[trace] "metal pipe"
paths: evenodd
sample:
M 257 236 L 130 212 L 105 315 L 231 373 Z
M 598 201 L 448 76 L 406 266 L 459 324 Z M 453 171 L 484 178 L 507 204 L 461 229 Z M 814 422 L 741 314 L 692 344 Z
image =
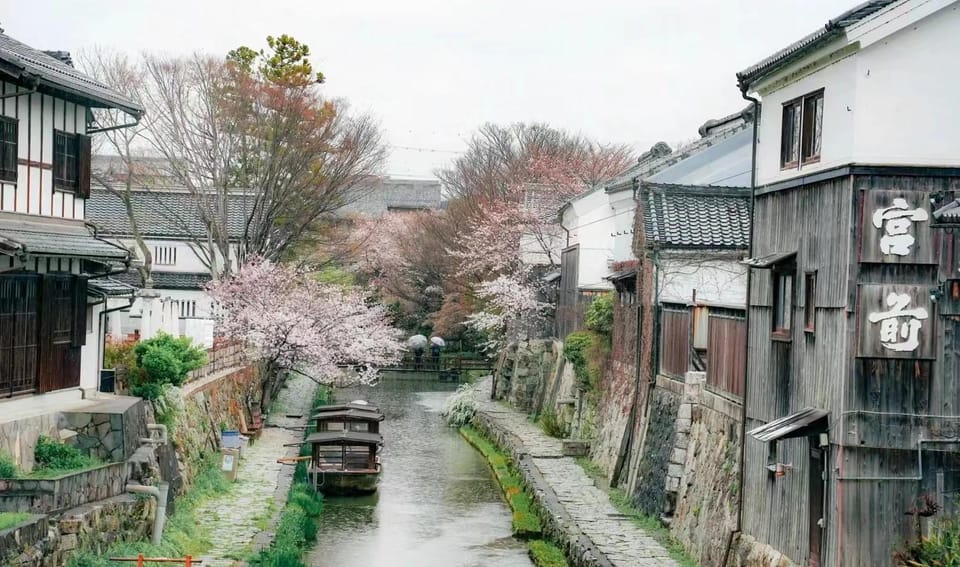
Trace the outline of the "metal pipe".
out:
M 142 485 L 127 484 L 126 487 L 127 492 L 147 495 L 153 497 L 157 503 L 154 514 L 154 522 L 152 536 L 152 545 L 160 545 L 166 516 L 166 508 L 169 489 L 169 483 L 165 482 L 161 482 L 158 487 Z
M 917 475 L 906 477 L 880 476 L 860 476 L 846 477 L 838 475 L 836 480 L 843 481 L 918 481 L 923 480 L 922 457 L 923 443 L 960 443 L 960 437 L 956 438 L 931 440 L 920 438 L 917 444 L 917 462 L 918 464 Z
M 143 115 L 137 114 L 134 122 L 116 125 L 100 128 L 96 128 L 88 129 L 86 132 L 87 135 L 121 129 L 137 126 L 141 121 Z
M 747 278 L 744 323 L 747 329 L 744 362 L 744 382 L 741 406 L 741 417 L 739 479 L 740 484 L 738 508 L 735 527 L 728 539 L 724 556 L 724 564 L 728 564 L 729 556 L 732 550 L 733 541 L 736 535 L 742 532 L 745 491 L 744 483 L 745 467 L 745 451 L 747 422 L 747 405 L 749 384 L 750 338 L 750 300 L 752 289 L 752 268 L 747 267 Z M 747 94 L 747 85 L 741 85 L 741 97 L 751 103 L 753 110 L 752 116 L 753 126 L 751 157 L 750 204 L 749 208 L 750 220 L 750 228 L 748 236 L 748 258 L 752 258 L 754 251 L 754 215 L 756 191 L 758 126 L 760 118 L 761 106 L 760 100 Z
M 159 438 L 149 437 L 139 439 L 140 444 L 150 444 L 167 445 L 169 441 L 168 438 L 168 430 L 166 425 L 162 424 L 147 424 L 146 427 L 148 431 L 160 431 L 161 435 Z

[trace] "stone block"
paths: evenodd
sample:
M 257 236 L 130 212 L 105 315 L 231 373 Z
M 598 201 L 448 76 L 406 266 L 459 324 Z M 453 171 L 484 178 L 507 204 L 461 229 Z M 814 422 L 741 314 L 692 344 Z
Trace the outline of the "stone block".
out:
M 684 471 L 683 469 L 683 465 L 674 463 L 668 464 L 668 469 L 667 473 L 668 477 L 674 477 L 678 479 L 682 476 Z
M 76 534 L 80 533 L 83 523 L 81 519 L 77 518 L 68 518 L 60 521 L 59 524 L 59 529 L 62 534 Z
M 562 440 L 562 453 L 566 456 L 585 456 L 589 454 L 590 448 L 590 441 L 570 440 Z
M 691 429 L 692 425 L 692 421 L 688 418 L 689 419 L 677 419 L 676 422 L 676 429 L 675 429 L 677 433 L 689 433 Z
M 105 423 L 109 423 L 110 417 L 108 414 L 97 413 L 92 416 L 92 421 L 94 425 L 100 425 Z
M 70 551 L 76 549 L 78 543 L 76 534 L 66 534 L 61 537 L 60 542 L 60 549 L 64 551 Z
M 686 450 L 679 448 L 674 448 L 671 454 L 670 462 L 682 465 L 686 463 Z
M 685 419 L 689 420 L 692 416 L 692 404 L 684 403 L 680 405 L 677 415 L 678 419 Z
M 101 423 L 96 428 L 96 433 L 100 440 L 102 441 L 111 434 L 111 427 L 109 423 Z
M 675 492 L 679 491 L 680 479 L 675 477 L 667 477 L 666 490 L 670 492 Z
M 688 449 L 690 442 L 689 435 L 683 434 L 677 434 L 675 440 L 674 447 L 681 449 Z
M 66 423 L 70 429 L 74 429 L 77 430 L 82 429 L 89 425 L 91 421 L 91 415 L 84 413 L 70 413 L 66 414 Z
M 108 434 L 100 438 L 104 449 L 109 452 L 122 446 L 122 434 L 117 432 L 108 432 Z

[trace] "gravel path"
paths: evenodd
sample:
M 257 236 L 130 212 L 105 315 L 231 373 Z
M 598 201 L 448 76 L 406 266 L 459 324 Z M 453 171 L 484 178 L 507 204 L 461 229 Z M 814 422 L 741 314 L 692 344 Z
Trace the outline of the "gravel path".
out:
M 252 550 L 269 544 L 273 535 L 262 528 L 271 529 L 284 504 L 292 477 L 293 467 L 276 463 L 278 457 L 296 454 L 296 448 L 286 448 L 282 446 L 302 439 L 302 431 L 285 428 L 305 425 L 308 420 L 317 385 L 303 376 L 292 376 L 278 396 L 273 411 L 267 418 L 267 423 L 259 439 L 245 450 L 240 463 L 237 480 L 228 492 L 206 502 L 198 508 L 196 515 L 199 526 L 207 529 L 214 546 L 204 557 L 203 566 L 226 567 L 236 564 L 236 559 L 245 558 Z M 298 414 L 302 417 L 285 417 Z

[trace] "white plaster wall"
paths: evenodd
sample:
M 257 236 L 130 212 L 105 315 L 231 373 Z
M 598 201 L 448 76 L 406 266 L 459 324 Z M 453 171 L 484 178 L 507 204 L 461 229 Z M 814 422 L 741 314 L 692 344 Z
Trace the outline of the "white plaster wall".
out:
M 719 304 L 734 306 L 744 306 L 746 301 L 746 268 L 735 259 L 723 260 L 704 260 L 694 257 L 663 257 L 658 275 L 661 302 L 688 303 L 692 301 L 695 289 L 697 302 Z
M 100 332 L 100 314 L 103 310 L 103 304 L 90 306 L 92 318 L 92 324 L 86 336 L 85 343 L 81 348 L 80 381 L 80 388 L 96 390 L 99 385 L 100 357 L 102 336 Z
M 156 263 L 156 247 L 160 246 L 177 248 L 176 263 L 172 265 L 153 264 L 153 272 L 203 273 L 208 272 L 208 268 L 204 264 L 195 248 L 188 241 L 176 240 L 147 239 L 146 242 L 150 248 Z M 133 250 L 139 259 L 144 260 L 141 252 L 134 239 L 124 239 L 120 242 L 126 247 Z M 237 246 L 231 243 L 231 259 L 235 264 L 237 257 Z
M 764 185 L 851 163 L 918 166 L 960 166 L 960 137 L 952 135 L 960 126 L 960 78 L 952 71 L 960 55 L 960 9 L 953 5 L 911 23 L 889 35 L 883 33 L 905 25 L 911 12 L 895 17 L 890 14 L 863 23 L 860 28 L 848 31 L 862 46 L 859 51 L 762 97 L 763 106 L 758 136 L 758 185 Z M 779 166 L 782 111 L 782 103 L 813 91 L 824 87 L 823 143 L 820 162 L 782 172 Z M 838 41 L 784 70 L 780 76 L 785 76 L 847 44 L 847 39 Z
M 604 278 L 612 273 L 610 265 L 614 262 L 633 258 L 630 248 L 631 237 L 613 237 L 617 231 L 629 231 L 632 226 L 634 205 L 631 192 L 627 191 L 614 194 L 614 200 L 602 189 L 597 189 L 571 202 L 571 206 L 564 210 L 563 225 L 570 233 L 570 245 L 579 244 L 579 264 L 578 287 L 598 288 L 613 288 Z
M 201 344 L 208 348 L 212 347 L 215 311 L 212 298 L 204 292 L 199 290 L 157 290 L 161 293 L 160 298 L 156 303 L 159 314 L 160 305 L 169 305 L 170 300 L 183 301 L 196 301 L 196 318 L 181 318 L 175 326 L 164 330 L 180 336 L 188 336 L 196 343 Z M 129 311 L 121 311 L 108 314 L 108 329 L 119 329 L 122 336 L 126 336 L 141 328 L 142 300 L 138 298 L 134 302 Z

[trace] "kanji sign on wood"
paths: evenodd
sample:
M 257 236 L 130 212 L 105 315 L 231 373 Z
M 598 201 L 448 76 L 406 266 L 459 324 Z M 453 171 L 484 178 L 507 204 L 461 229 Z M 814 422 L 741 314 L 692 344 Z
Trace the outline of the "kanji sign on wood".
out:
M 928 286 L 892 284 L 875 285 L 866 284 L 859 286 L 859 345 L 858 356 L 865 358 L 889 358 L 934 359 L 935 324 L 933 306 Z
M 930 225 L 929 192 L 878 190 L 864 192 L 862 201 L 863 205 L 861 231 L 861 247 L 860 262 L 871 263 L 930 264 L 936 263 Z

